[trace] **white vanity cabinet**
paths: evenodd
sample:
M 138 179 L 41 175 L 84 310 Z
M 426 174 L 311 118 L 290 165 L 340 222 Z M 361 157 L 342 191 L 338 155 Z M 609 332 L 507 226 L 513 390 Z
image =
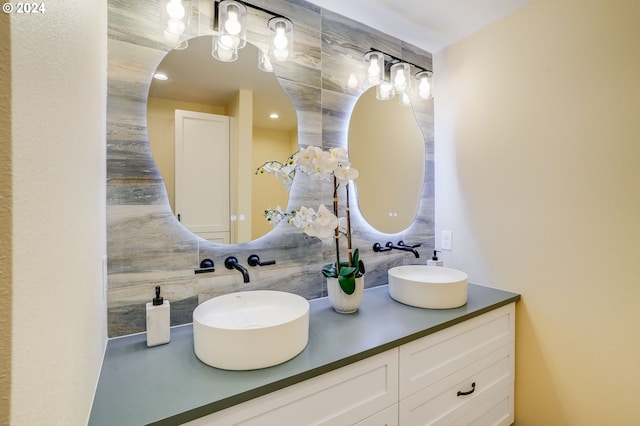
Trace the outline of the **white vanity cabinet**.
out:
M 514 421 L 514 368 L 515 302 L 398 347 L 336 370 L 187 423 L 192 426 L 201 425 L 225 426 L 229 425 L 258 426 L 286 425 L 385 426 L 452 425 L 511 425 Z
M 514 423 L 514 369 L 515 303 L 507 305 L 399 347 L 399 424 L 408 426 L 453 424 L 508 425 Z
M 481 426 L 511 424 L 514 420 L 514 345 L 515 305 L 521 295 L 493 288 L 468 284 L 468 304 L 456 309 L 440 310 L 414 308 L 394 301 L 390 296 L 388 286 L 367 288 L 357 315 L 342 315 L 335 313 L 326 297 L 310 301 L 310 343 L 300 355 L 281 365 L 260 370 L 232 372 L 209 367 L 195 356 L 192 325 L 171 327 L 171 344 L 147 348 L 145 344 L 146 334 L 138 334 L 112 340 L 108 342 L 88 426 L 97 426 L 126 424 L 304 426 L 308 425 L 409 426 L 428 424 L 477 425 Z M 148 374 L 161 370 L 163 374 Z
M 217 426 L 238 425 L 248 426 L 303 425 L 327 425 L 390 426 L 397 425 L 398 371 L 398 347 L 347 366 L 215 413 L 188 423 L 191 426 L 213 425 Z M 394 423 L 387 422 L 390 417 Z

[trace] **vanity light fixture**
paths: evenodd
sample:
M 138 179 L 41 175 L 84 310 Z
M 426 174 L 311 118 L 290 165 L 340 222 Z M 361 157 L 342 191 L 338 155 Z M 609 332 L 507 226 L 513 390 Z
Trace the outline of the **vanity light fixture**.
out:
M 391 81 L 394 86 L 396 93 L 404 93 L 409 91 L 410 85 L 410 65 L 404 62 L 400 62 L 392 65 L 390 71 L 391 77 Z
M 269 56 L 259 49 L 258 60 L 258 67 L 261 71 L 268 72 L 273 72 L 273 66 L 269 58 Z
M 411 106 L 411 103 L 410 98 L 408 92 L 407 93 L 406 91 L 399 94 L 399 105 L 402 106 Z
M 433 97 L 432 88 L 432 80 L 433 72 L 426 70 L 428 71 L 422 71 L 417 73 L 415 77 L 418 81 L 418 86 L 417 90 L 418 92 L 418 96 L 422 99 L 429 99 Z
M 383 81 L 385 73 L 385 67 L 384 56 L 382 52 L 372 50 L 364 54 L 364 59 L 367 64 L 368 62 L 367 73 L 367 81 L 372 84 L 377 84 Z
M 222 46 L 231 49 L 240 49 L 246 45 L 246 18 L 247 10 L 244 4 L 231 0 L 220 1 L 217 12 L 218 22 L 218 40 Z
M 237 50 L 246 45 L 246 7 L 241 3 L 231 0 L 226 0 L 216 4 L 216 16 L 218 24 L 218 37 L 213 37 L 212 54 L 213 57 L 223 62 L 232 62 L 238 59 L 238 55 Z
M 279 16 L 271 18 L 268 22 L 268 27 L 270 31 L 269 44 L 269 53 L 272 58 L 279 61 L 285 61 L 289 59 L 293 52 L 293 24 L 289 19 Z
M 269 118 L 273 120 L 279 119 L 279 114 L 274 112 L 269 115 Z
M 267 23 L 269 31 L 269 55 L 271 59 L 278 61 L 285 61 L 291 58 L 293 51 L 293 24 L 291 20 L 284 16 L 266 9 L 247 3 L 241 0 L 215 0 L 214 5 L 214 30 L 218 31 L 218 36 L 214 37 L 213 56 L 222 61 L 230 62 L 237 58 L 237 50 L 243 48 L 246 44 L 246 16 L 248 7 L 272 16 Z M 264 71 L 271 72 L 269 63 L 260 68 Z
M 170 0 L 166 6 L 166 10 L 168 14 L 170 19 L 176 20 L 180 20 L 184 18 L 185 14 L 185 9 L 182 3 L 182 0 Z
M 238 59 L 238 54 L 237 49 L 233 48 L 232 44 L 232 40 L 227 38 L 214 36 L 212 39 L 213 40 L 212 51 L 212 55 L 214 58 L 223 62 L 232 62 Z
M 168 19 L 166 28 L 164 30 L 164 35 L 165 39 L 172 43 L 178 43 L 183 33 L 185 33 L 188 23 L 185 23 L 185 19 L 188 21 L 189 16 L 187 15 L 185 5 L 183 0 L 168 0 L 165 7 L 166 15 Z M 187 7 L 189 7 L 190 2 L 187 0 Z
M 395 95 L 395 90 L 393 85 L 390 81 L 384 80 L 377 85 L 376 90 L 376 98 L 380 100 L 388 100 L 392 99 Z
M 368 52 L 364 53 L 364 60 L 368 64 L 367 71 L 367 81 L 372 84 L 377 84 L 376 93 L 377 98 L 383 100 L 392 99 L 396 93 L 400 95 L 400 105 L 410 105 L 409 94 L 412 87 L 411 80 L 411 66 L 418 70 L 414 77 L 418 80 L 417 91 L 418 96 L 422 99 L 428 99 L 432 97 L 431 89 L 433 72 L 425 68 L 374 48 L 371 48 Z M 389 68 L 389 80 L 385 79 L 385 72 Z

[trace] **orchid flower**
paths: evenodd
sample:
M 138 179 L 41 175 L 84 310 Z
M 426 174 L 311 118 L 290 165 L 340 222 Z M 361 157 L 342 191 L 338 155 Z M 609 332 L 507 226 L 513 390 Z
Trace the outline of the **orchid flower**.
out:
M 288 192 L 292 185 L 296 167 L 293 161 L 293 156 L 290 156 L 286 163 L 282 163 L 278 161 L 270 161 L 265 163 L 256 170 L 255 174 L 272 174 L 278 178 Z
M 302 230 L 303 234 L 309 237 L 318 238 L 324 243 L 336 243 L 336 262 L 323 267 L 322 272 L 325 276 L 338 278 L 341 287 L 345 293 L 352 294 L 355 288 L 355 277 L 364 275 L 364 264 L 359 258 L 358 248 L 351 254 L 351 234 L 349 216 L 349 182 L 357 178 L 359 173 L 356 169 L 351 167 L 346 149 L 337 147 L 326 150 L 313 146 L 301 149 L 290 157 L 285 164 L 274 161 L 266 163 L 258 169 L 257 173 L 267 173 L 274 174 L 289 191 L 297 169 L 308 175 L 313 180 L 333 180 L 333 213 L 323 203 L 316 210 L 302 206 L 299 211 L 284 213 L 278 207 L 277 211 L 265 210 L 265 217 L 273 224 L 279 223 L 284 217 L 288 217 L 288 223 Z M 347 199 L 346 204 L 346 217 L 338 217 L 338 191 L 340 187 L 346 188 Z M 348 262 L 341 262 L 340 257 L 340 245 L 338 239 L 341 235 L 346 235 L 349 257 Z
M 334 175 L 338 182 L 339 186 L 344 187 L 347 185 L 350 180 L 355 180 L 359 176 L 359 172 L 355 168 L 347 167 L 339 167 L 334 171 Z

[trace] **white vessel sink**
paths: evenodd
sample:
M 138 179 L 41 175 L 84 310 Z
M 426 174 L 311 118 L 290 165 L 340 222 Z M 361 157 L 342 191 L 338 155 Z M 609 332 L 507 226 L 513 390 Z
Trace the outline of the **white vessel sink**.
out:
M 200 304 L 193 312 L 194 351 L 197 357 L 203 362 L 213 367 L 230 370 L 250 370 L 268 367 L 282 363 L 296 356 L 307 346 L 309 331 L 309 301 L 295 294 L 277 291 L 247 291 L 228 294 L 211 299 Z
M 389 291 L 391 297 L 401 303 L 416 307 L 435 309 L 446 309 L 459 307 L 467 303 L 467 276 L 464 272 L 454 269 L 444 267 L 421 265 L 406 265 L 392 268 L 388 271 Z

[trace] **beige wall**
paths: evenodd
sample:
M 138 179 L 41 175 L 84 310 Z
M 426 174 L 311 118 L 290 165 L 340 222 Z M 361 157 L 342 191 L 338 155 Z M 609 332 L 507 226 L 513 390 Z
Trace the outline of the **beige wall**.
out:
M 269 208 L 274 209 L 279 206 L 284 210 L 287 208 L 289 194 L 279 180 L 271 175 L 262 175 L 254 173 L 252 181 L 252 238 L 255 239 L 264 235 L 273 229 L 273 225 L 266 221 L 264 217 L 264 209 Z M 293 142 L 290 135 L 297 133 L 253 127 L 253 135 L 252 170 L 255 170 L 266 162 L 276 160 L 284 163 L 289 156 L 297 151 L 297 140 L 292 150 Z
M 0 183 L 0 246 L 4 249 L 0 250 L 0 425 L 9 424 L 10 415 L 11 359 L 12 279 L 12 222 L 11 213 L 12 209 L 11 144 L 11 99 L 10 17 L 6 14 L 0 14 L 0 142 Z
M 253 91 L 241 89 L 237 93 L 232 102 L 227 105 L 227 115 L 231 116 L 230 133 L 230 214 L 239 217 L 244 216 L 244 220 L 231 221 L 231 243 L 237 243 L 251 241 L 251 214 L 252 208 L 251 203 L 252 199 L 251 178 L 253 171 L 251 167 L 252 155 Z
M 106 304 L 102 284 L 102 259 L 106 251 L 105 137 L 106 101 L 106 3 L 102 1 L 68 0 L 59 8 L 55 2 L 46 3 L 46 12 L 36 16 L 11 14 L 11 64 L 12 70 L 11 139 L 13 179 L 12 186 L 13 238 L 9 249 L 11 253 L 12 329 L 0 332 L 2 342 L 8 333 L 12 343 L 10 421 L 12 425 L 81 425 L 87 422 L 106 342 Z
M 640 257 L 640 47 L 640 2 L 628 0 L 538 0 L 520 11 L 435 55 L 436 218 L 437 228 L 453 230 L 453 251 L 442 253 L 446 264 L 467 271 L 474 282 L 521 292 L 523 299 L 518 305 L 516 355 L 516 417 L 518 425 L 640 425 L 640 412 L 637 405 L 640 388 L 640 323 L 638 265 Z

